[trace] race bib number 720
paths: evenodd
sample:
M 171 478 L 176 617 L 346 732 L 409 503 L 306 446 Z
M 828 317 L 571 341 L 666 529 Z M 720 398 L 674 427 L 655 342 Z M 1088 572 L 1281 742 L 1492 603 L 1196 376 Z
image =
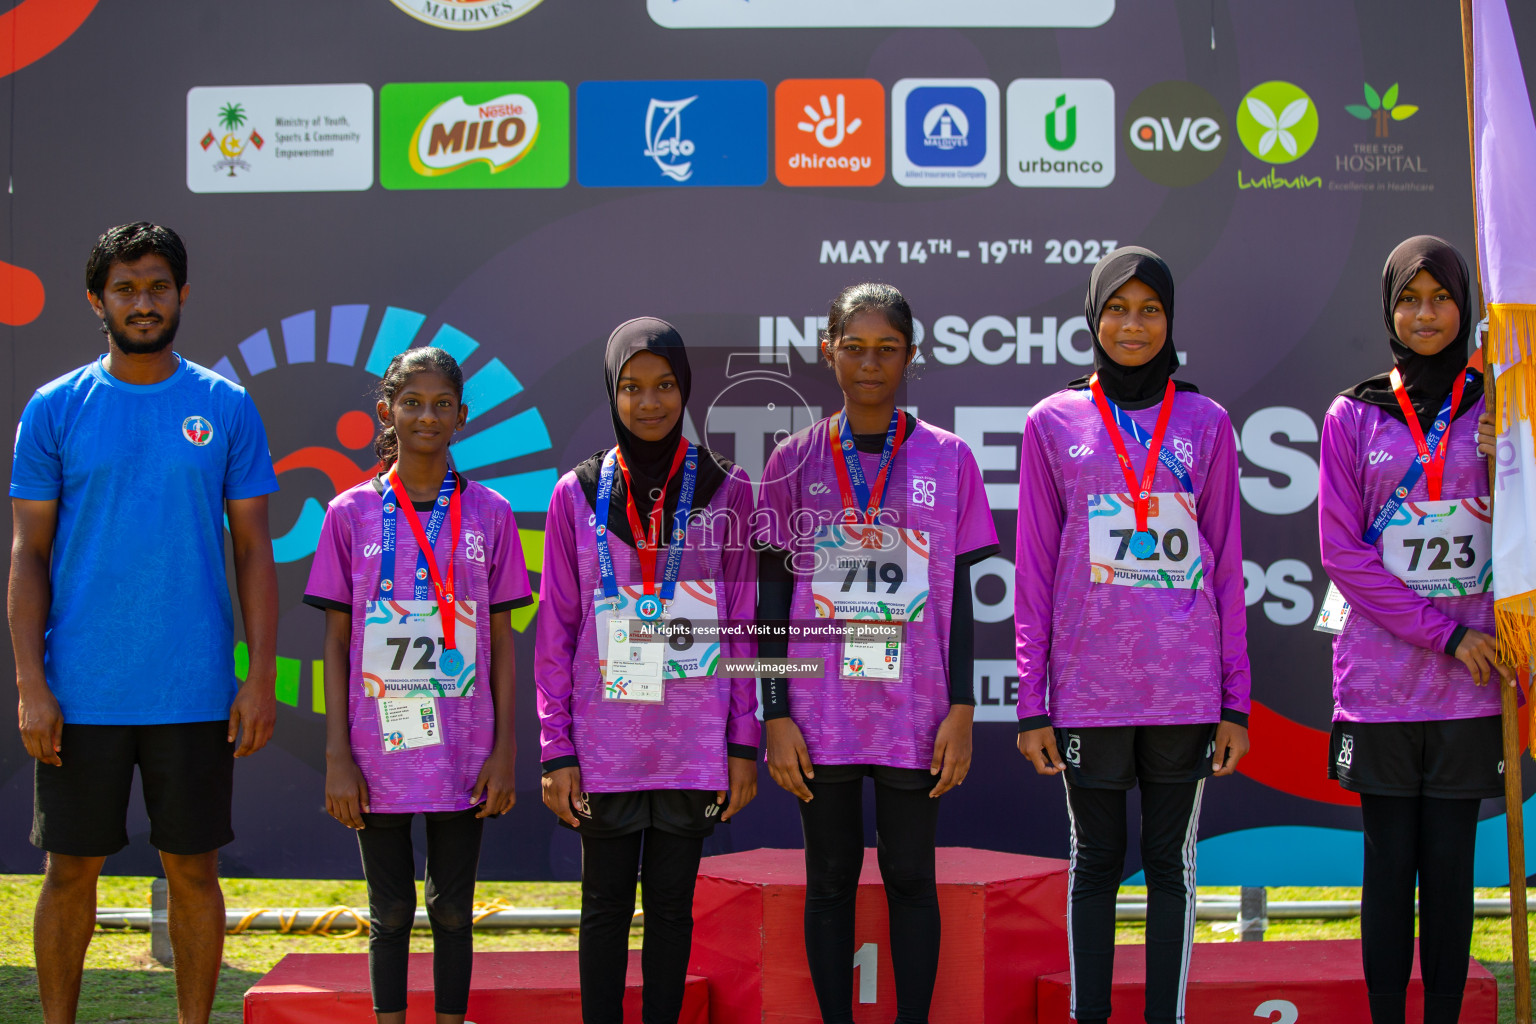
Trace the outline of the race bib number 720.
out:
M 1200 545 L 1194 496 L 1183 492 L 1158 492 L 1150 495 L 1148 524 L 1153 546 L 1146 558 L 1139 558 L 1130 550 L 1137 527 L 1134 505 L 1128 494 L 1090 494 L 1087 511 L 1090 546 L 1090 578 L 1093 583 L 1169 589 L 1199 589 L 1203 587 L 1204 569 Z

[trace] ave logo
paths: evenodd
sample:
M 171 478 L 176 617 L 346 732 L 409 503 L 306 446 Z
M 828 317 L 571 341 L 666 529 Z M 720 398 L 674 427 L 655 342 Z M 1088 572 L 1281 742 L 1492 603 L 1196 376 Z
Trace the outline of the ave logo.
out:
M 1223 111 L 1215 99 L 1201 87 L 1187 81 L 1166 81 L 1150 87 L 1137 96 L 1127 109 L 1124 120 L 1124 135 L 1132 164 L 1146 177 L 1157 183 L 1174 187 L 1191 185 L 1203 180 L 1219 167 L 1226 154 L 1227 142 Z
M 880 82 L 870 79 L 791 79 L 780 82 L 775 91 L 775 174 L 780 183 L 787 186 L 865 186 L 878 184 L 885 177 L 885 92 Z

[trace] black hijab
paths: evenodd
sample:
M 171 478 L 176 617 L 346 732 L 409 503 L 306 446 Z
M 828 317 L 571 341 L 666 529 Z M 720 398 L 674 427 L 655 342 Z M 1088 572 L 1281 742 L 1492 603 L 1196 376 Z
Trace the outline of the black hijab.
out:
M 637 510 L 645 523 L 657 496 L 665 485 L 663 545 L 670 535 L 670 518 L 675 512 L 681 488 L 681 471 L 667 484 L 667 477 L 683 434 L 682 416 L 665 437 L 657 442 L 641 439 L 624 426 L 617 410 L 617 387 L 623 368 L 634 355 L 647 350 L 669 361 L 685 407 L 691 391 L 691 370 L 683 340 L 673 326 L 657 318 L 641 317 L 620 324 L 610 336 L 605 353 L 605 382 L 615 436 L 633 485 Z M 693 506 L 696 510 L 708 504 L 725 479 L 732 464 L 701 447 Z M 623 542 L 634 547 L 634 539 L 625 510 L 626 504 L 623 474 L 616 470 L 609 514 L 609 530 Z M 590 505 L 595 509 L 599 475 L 606 448 L 578 465 L 574 471 Z
M 1418 235 L 1401 242 L 1388 257 L 1382 272 L 1383 315 L 1392 355 L 1422 430 L 1426 432 L 1468 362 L 1468 342 L 1474 325 L 1468 307 L 1470 275 L 1466 261 L 1455 247 L 1437 236 Z M 1427 271 L 1451 297 L 1461 315 L 1457 337 L 1440 352 L 1430 356 L 1418 355 L 1398 338 L 1393 313 L 1403 291 L 1420 270 Z M 1400 422 L 1406 422 L 1391 386 L 1389 373 L 1382 373 L 1362 381 L 1341 394 L 1381 408 Z M 1483 376 L 1477 373 L 1465 387 L 1460 407 L 1452 411 L 1452 420 L 1473 407 L 1483 392 Z
M 1148 408 L 1160 404 L 1168 381 L 1179 365 L 1173 337 L 1174 303 L 1174 281 L 1167 263 L 1154 252 L 1140 246 L 1126 246 L 1115 250 L 1100 259 L 1092 271 L 1085 301 L 1085 314 L 1092 337 L 1094 366 L 1104 393 L 1121 408 L 1129 410 Z M 1101 346 L 1098 334 L 1099 320 L 1108 301 L 1119 288 L 1134 277 L 1153 290 L 1162 302 L 1167 322 L 1167 333 L 1163 348 L 1144 365 L 1131 367 L 1116 363 Z M 1175 390 L 1198 392 L 1194 384 L 1175 380 Z M 1084 376 L 1070 383 L 1070 389 L 1088 388 L 1089 376 Z

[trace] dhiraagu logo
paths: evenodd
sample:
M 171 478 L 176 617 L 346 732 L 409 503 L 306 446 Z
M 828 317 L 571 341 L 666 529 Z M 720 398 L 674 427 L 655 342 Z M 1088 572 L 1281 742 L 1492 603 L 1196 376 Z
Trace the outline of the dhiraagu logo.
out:
M 476 83 L 389 83 L 380 92 L 380 180 L 386 189 L 560 188 L 569 181 L 570 121 L 569 89 L 563 82 L 484 82 Z
M 391 305 L 346 304 L 295 313 L 246 337 L 210 366 L 212 370 L 244 386 L 263 413 L 281 490 L 271 500 L 273 550 L 278 570 L 281 613 L 276 693 L 280 703 L 324 713 L 323 665 L 318 646 L 293 639 L 310 626 L 301 602 L 329 500 L 370 477 L 375 472 L 373 394 L 379 378 L 395 355 L 411 347 L 430 345 L 445 349 L 464 369 L 468 424 L 450 450 L 456 468 L 508 499 L 514 513 L 542 521 L 559 474 L 553 462 L 551 439 L 539 408 L 512 369 L 467 333 L 445 322 L 428 331 L 426 314 Z M 518 530 L 527 567 L 534 574 L 542 569 L 543 527 Z M 520 632 L 529 628 L 536 605 L 512 610 L 512 625 Z M 244 643 L 235 648 L 236 673 L 243 679 L 250 663 Z M 304 688 L 310 691 L 308 702 L 299 699 Z
M 1245 148 L 1256 158 L 1272 164 L 1289 163 L 1305 155 L 1316 141 L 1318 130 L 1318 115 L 1316 105 L 1305 91 L 1290 82 L 1274 80 L 1253 87 L 1240 102 L 1235 121 L 1237 133 Z

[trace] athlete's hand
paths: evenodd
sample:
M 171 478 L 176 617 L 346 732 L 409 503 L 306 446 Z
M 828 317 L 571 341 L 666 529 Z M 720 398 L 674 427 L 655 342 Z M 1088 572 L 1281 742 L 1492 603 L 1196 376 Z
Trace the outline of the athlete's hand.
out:
M 566 767 L 547 773 L 542 778 L 541 785 L 543 802 L 558 818 L 574 828 L 580 826 L 575 810 L 581 796 L 581 773 L 579 767 Z
M 338 758 L 327 757 L 325 792 L 326 811 L 344 825 L 355 830 L 360 830 L 365 827 L 361 814 L 370 812 L 368 788 L 365 779 L 349 751 L 345 756 Z
M 62 764 L 60 756 L 63 716 L 55 697 L 45 685 L 24 689 L 18 703 L 18 720 L 21 737 L 28 754 L 43 763 L 58 766 Z
M 1496 429 L 1492 413 L 1485 410 L 1479 417 L 1477 425 L 1477 435 L 1478 441 L 1477 450 L 1480 457 L 1487 458 L 1495 456 L 1496 447 Z
M 472 794 L 472 805 L 479 804 L 483 795 L 484 803 L 476 814 L 477 819 L 505 813 L 511 810 L 515 802 L 515 747 L 510 744 L 495 744 L 479 773 Z
M 803 780 L 814 777 L 812 762 L 802 732 L 790 716 L 768 720 L 765 724 L 767 743 L 767 761 L 771 777 L 781 787 L 805 802 L 812 800 L 813 796 Z
M 1066 769 L 1058 750 L 1053 728 L 1049 726 L 1021 732 L 1018 737 L 1017 746 L 1020 752 L 1031 761 L 1039 775 L 1056 775 Z
M 237 759 L 259 751 L 269 740 L 273 732 L 276 714 L 276 704 L 274 686 L 270 681 L 265 684 L 256 679 L 254 669 L 236 693 L 230 712 L 227 740 L 233 744 L 238 734 L 241 742 L 233 754 Z
M 936 798 L 963 782 L 968 773 L 972 758 L 972 725 L 974 713 L 974 706 L 955 704 L 941 724 L 937 734 L 929 774 L 940 776 L 937 784 L 930 792 L 930 798 Z
M 1238 763 L 1249 751 L 1250 745 L 1247 727 L 1228 721 L 1220 721 L 1215 735 L 1212 767 L 1214 776 L 1230 775 L 1234 773 Z
M 729 782 L 729 792 L 717 791 L 717 804 L 725 803 L 728 795 L 729 801 L 720 819 L 723 822 L 727 821 L 754 799 L 757 791 L 757 767 L 754 759 L 731 757 L 728 760 Z
M 1468 629 L 1457 648 L 1454 656 L 1469 668 L 1476 685 L 1486 685 L 1495 671 L 1510 685 L 1515 685 L 1515 672 L 1498 659 L 1495 638 L 1485 633 Z

